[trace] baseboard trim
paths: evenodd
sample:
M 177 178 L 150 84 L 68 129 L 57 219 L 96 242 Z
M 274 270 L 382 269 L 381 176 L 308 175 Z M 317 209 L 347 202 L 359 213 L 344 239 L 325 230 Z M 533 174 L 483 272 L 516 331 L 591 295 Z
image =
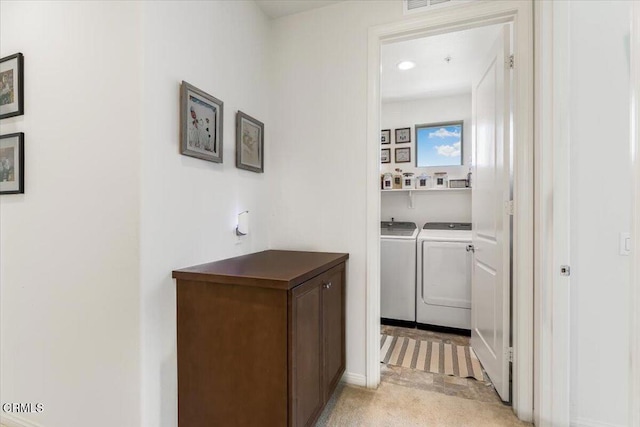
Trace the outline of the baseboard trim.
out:
M 416 322 L 414 321 L 399 320 L 395 319 L 385 318 L 381 318 L 380 322 L 382 325 L 395 326 L 409 328 L 415 328 L 416 326 Z
M 471 329 L 466 329 L 450 327 L 437 325 L 420 323 L 416 323 L 416 329 L 427 330 L 437 332 L 446 333 L 465 336 L 471 336 Z
M 570 427 L 625 427 L 622 425 L 605 423 L 598 421 L 587 419 L 581 418 L 576 419 L 572 420 L 571 421 Z
M 342 382 L 346 383 L 347 384 L 359 386 L 364 387 L 367 385 L 366 376 L 364 375 L 345 372 L 342 378 Z
M 43 427 L 42 425 L 25 419 L 16 415 L 3 412 L 0 416 L 0 424 L 7 427 Z

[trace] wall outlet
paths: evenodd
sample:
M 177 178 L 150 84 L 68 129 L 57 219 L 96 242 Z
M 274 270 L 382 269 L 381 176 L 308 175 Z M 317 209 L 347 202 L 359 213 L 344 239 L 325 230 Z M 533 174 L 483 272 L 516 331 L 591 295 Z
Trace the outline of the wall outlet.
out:
M 625 256 L 629 256 L 631 251 L 631 238 L 630 233 L 620 233 L 619 246 L 619 251 L 620 255 Z

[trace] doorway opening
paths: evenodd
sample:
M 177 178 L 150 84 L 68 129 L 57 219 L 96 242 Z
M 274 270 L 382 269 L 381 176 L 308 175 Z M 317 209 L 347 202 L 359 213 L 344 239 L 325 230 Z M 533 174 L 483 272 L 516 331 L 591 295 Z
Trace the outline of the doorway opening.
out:
M 372 30 L 369 37 L 370 70 L 381 70 L 370 78 L 370 143 L 378 142 L 371 150 L 369 168 L 369 201 L 378 203 L 369 219 L 367 386 L 376 388 L 381 381 L 401 381 L 427 374 L 441 385 L 439 392 L 488 397 L 486 390 L 491 390 L 493 401 L 511 403 L 520 420 L 531 420 L 533 388 L 533 223 L 532 120 L 533 102 L 532 22 L 531 11 L 521 2 L 503 2 L 494 11 L 471 4 L 449 11 L 443 10 L 410 23 L 385 26 Z
M 511 345 L 510 309 L 511 217 L 504 207 L 511 198 L 511 67 L 511 23 L 491 25 L 387 44 L 381 48 L 381 269 L 381 379 L 386 381 L 432 385 L 432 390 L 487 402 L 511 402 L 510 363 L 505 356 Z

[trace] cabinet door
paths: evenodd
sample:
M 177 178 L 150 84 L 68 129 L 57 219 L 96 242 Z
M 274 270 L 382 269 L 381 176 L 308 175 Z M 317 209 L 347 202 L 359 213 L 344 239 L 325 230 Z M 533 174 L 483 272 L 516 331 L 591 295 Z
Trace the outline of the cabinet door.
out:
M 328 272 L 324 277 L 322 290 L 323 312 L 323 324 L 324 346 L 323 352 L 324 366 L 324 385 L 325 401 L 329 399 L 332 393 L 339 382 L 345 369 L 345 288 L 344 283 L 345 265 L 341 264 Z
M 291 321 L 289 325 L 291 335 L 290 344 L 290 394 L 289 398 L 290 412 L 289 425 L 299 427 L 312 425 L 324 406 L 322 363 L 322 276 L 313 279 L 293 289 L 291 293 L 290 304 Z

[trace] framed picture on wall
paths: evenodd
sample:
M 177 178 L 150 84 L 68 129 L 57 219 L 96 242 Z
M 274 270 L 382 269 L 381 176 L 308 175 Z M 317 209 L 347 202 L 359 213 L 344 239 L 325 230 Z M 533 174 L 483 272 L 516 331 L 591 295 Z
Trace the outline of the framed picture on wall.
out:
M 382 149 L 381 152 L 381 163 L 390 163 L 390 159 L 391 155 L 390 148 L 386 148 L 388 149 Z
M 183 81 L 181 85 L 181 154 L 213 162 L 223 163 L 223 102 L 188 83 Z
M 402 128 L 398 129 L 395 129 L 395 142 L 396 144 L 401 143 L 406 143 L 411 142 L 411 128 Z
M 391 140 L 391 129 L 381 130 L 381 144 L 390 144 Z
M 14 133 L 0 136 L 0 194 L 15 194 L 24 193 L 24 133 Z
M 16 116 L 24 114 L 24 85 L 23 56 L 20 52 L 0 59 L 0 119 Z
M 410 146 L 405 148 L 396 148 L 395 151 L 395 162 L 398 163 L 404 163 L 411 162 L 411 150 Z
M 236 118 L 236 167 L 238 168 L 260 173 L 264 173 L 264 124 L 256 119 L 238 110 Z

